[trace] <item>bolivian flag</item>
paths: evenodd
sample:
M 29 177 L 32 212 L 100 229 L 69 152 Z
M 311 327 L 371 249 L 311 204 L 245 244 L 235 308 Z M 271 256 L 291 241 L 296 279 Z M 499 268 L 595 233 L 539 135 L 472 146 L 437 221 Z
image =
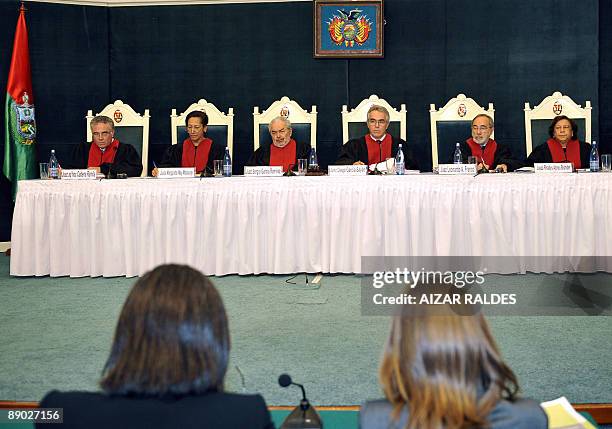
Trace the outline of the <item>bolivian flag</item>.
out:
M 38 172 L 36 166 L 36 128 L 34 102 L 32 88 L 27 29 L 25 18 L 25 9 L 22 4 L 16 28 L 11 62 L 7 86 L 7 93 L 5 111 L 5 154 L 3 168 L 3 173 L 12 184 L 13 192 L 13 199 L 15 199 L 17 180 L 38 178 Z

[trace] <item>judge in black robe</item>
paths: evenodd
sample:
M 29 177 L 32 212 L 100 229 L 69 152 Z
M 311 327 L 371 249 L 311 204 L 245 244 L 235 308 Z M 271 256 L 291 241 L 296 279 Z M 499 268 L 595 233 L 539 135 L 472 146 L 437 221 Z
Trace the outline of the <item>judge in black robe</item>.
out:
M 527 159 L 528 165 L 532 166 L 536 163 L 568 162 L 572 162 L 567 153 L 567 147 L 564 149 L 565 159 L 561 161 L 553 161 L 553 157 L 549 148 L 548 141 L 535 147 Z M 591 147 L 592 146 L 582 141 L 576 140 L 579 148 L 580 161 L 580 165 L 573 163 L 575 168 L 589 168 L 589 162 Z
M 270 143 L 259 147 L 251 156 L 246 165 L 249 166 L 270 166 L 270 158 L 271 148 L 274 143 Z M 305 143 L 296 141 L 296 155 L 295 159 L 291 168 L 293 170 L 297 170 L 297 159 L 308 159 L 309 154 L 311 149 L 311 146 Z
M 387 134 L 387 129 L 390 122 L 390 116 L 388 111 L 385 107 L 377 105 L 372 105 L 368 111 L 367 116 L 368 135 L 347 141 L 340 149 L 338 158 L 335 163 L 340 165 L 363 164 L 368 165 L 384 161 L 389 158 L 396 156 L 400 142 L 402 147 L 406 169 L 413 170 L 418 170 L 419 168 L 411 149 L 407 146 L 406 142 Z
M 182 161 L 184 145 L 189 139 L 187 139 L 183 142 L 175 144 L 177 145 L 172 145 L 166 150 L 162 159 L 158 166 L 161 168 L 172 168 L 189 167 L 182 165 Z M 212 144 L 209 151 L 205 169 L 212 174 L 213 170 L 214 160 L 223 160 L 225 153 L 225 147 L 212 141 Z M 196 167 L 196 172 L 200 173 L 195 165 L 188 165 Z
M 474 139 L 469 139 L 464 142 L 460 143 L 460 149 L 462 153 L 463 163 L 467 163 L 467 156 L 475 156 L 478 160 L 480 164 L 487 147 L 490 143 L 496 148 L 494 152 L 491 164 L 488 164 L 488 170 L 493 170 L 504 165 L 506 166 L 506 171 L 511 172 L 525 165 L 524 161 L 519 160 L 513 157 L 511 152 L 508 146 L 500 143 L 492 139 L 489 139 L 483 150 L 482 146 L 474 152 L 468 142 Z M 447 163 L 453 163 L 453 159 L 449 159 Z
M 283 171 L 292 170 L 297 170 L 297 159 L 307 159 L 311 150 L 311 146 L 302 142 L 298 142 L 291 138 L 292 134 L 291 122 L 285 116 L 278 116 L 271 121 L 268 127 L 272 140 L 272 142 L 259 147 L 251 156 L 246 166 L 283 166 Z
M 197 175 L 204 171 L 212 175 L 214 171 L 214 160 L 223 160 L 225 152 L 225 147 L 214 143 L 212 140 L 206 137 L 208 118 L 207 114 L 203 111 L 196 110 L 189 113 L 186 117 L 185 123 L 188 136 L 183 142 L 172 145 L 166 150 L 161 161 L 153 171 L 152 175 L 157 177 L 157 167 L 164 168 L 182 168 L 194 167 Z
M 553 120 L 549 128 L 549 134 L 550 138 L 544 143 L 534 148 L 527 159 L 527 164 L 532 166 L 536 163 L 571 162 L 575 169 L 588 168 L 591 148 L 590 144 L 577 140 L 578 128 L 576 122 L 566 116 L 557 116 Z
M 368 158 L 368 150 L 366 140 L 366 136 L 362 137 L 350 140 L 340 148 L 339 154 L 335 164 L 340 165 L 350 165 L 358 163 L 369 165 L 378 161 L 378 157 L 371 162 Z M 397 152 L 400 142 L 402 145 L 402 149 L 404 156 L 405 168 L 408 170 L 419 170 L 418 164 L 414 156 L 412 151 L 404 140 L 390 136 L 392 141 L 391 150 L 391 157 L 394 157 Z M 381 162 L 385 160 L 386 159 L 382 159 Z
M 134 147 L 128 144 L 117 142 L 118 144 L 114 158 L 113 163 L 103 163 L 98 166 L 101 173 L 107 176 L 115 176 L 118 174 L 127 174 L 128 177 L 140 177 L 143 168 L 141 158 L 136 151 Z M 62 168 L 71 169 L 84 169 L 92 167 L 88 165 L 88 161 L 91 148 L 92 142 L 83 142 L 74 147 L 70 160 L 61 164 Z
M 513 157 L 508 146 L 501 144 L 490 138 L 494 130 L 494 125 L 493 118 L 486 114 L 479 114 L 472 119 L 471 126 L 471 131 L 472 137 L 461 143 L 460 148 L 462 156 L 462 162 L 466 164 L 468 156 L 472 156 L 476 157 L 479 171 L 497 170 L 504 172 L 513 171 L 524 166 L 525 163 Z M 454 163 L 454 155 L 446 162 L 450 163 Z
M 141 175 L 143 167 L 141 158 L 133 147 L 128 144 L 123 144 L 114 138 L 114 123 L 112 119 L 106 116 L 98 115 L 91 120 L 90 125 L 93 141 L 78 144 L 73 150 L 72 156 L 68 161 L 63 163 L 62 168 L 93 169 L 102 173 L 106 176 L 114 176 L 118 174 L 125 174 L 130 177 L 137 177 Z

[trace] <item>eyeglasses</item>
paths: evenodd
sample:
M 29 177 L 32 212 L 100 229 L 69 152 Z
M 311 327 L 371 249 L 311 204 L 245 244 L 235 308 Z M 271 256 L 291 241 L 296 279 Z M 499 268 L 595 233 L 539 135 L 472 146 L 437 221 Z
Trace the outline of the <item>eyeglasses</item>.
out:
M 106 137 L 111 134 L 110 133 L 109 131 L 105 131 L 101 132 L 93 132 L 93 136 L 96 137 Z
M 472 130 L 477 131 L 485 131 L 489 129 L 491 127 L 485 126 L 472 126 Z
M 369 119 L 368 122 L 371 125 L 375 125 L 382 126 L 386 124 L 387 123 L 386 119 L 377 120 L 373 119 Z

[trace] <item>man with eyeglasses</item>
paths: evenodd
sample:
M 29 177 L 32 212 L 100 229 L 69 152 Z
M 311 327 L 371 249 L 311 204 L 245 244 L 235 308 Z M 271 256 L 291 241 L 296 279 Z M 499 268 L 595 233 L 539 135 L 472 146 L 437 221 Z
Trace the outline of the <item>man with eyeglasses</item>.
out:
M 465 163 L 468 156 L 472 156 L 476 158 L 478 172 L 490 171 L 505 172 L 512 171 L 523 166 L 523 163 L 513 158 L 510 149 L 506 146 L 498 143 L 490 137 L 494 129 L 493 119 L 489 115 L 483 114 L 479 114 L 472 120 L 471 127 L 471 131 L 472 137 L 468 139 L 460 146 Z
M 367 125 L 369 133 L 365 136 L 350 140 L 343 145 L 340 149 L 338 158 L 335 164 L 344 165 L 370 165 L 385 161 L 386 159 L 395 157 L 400 143 L 402 144 L 406 168 L 410 170 L 418 170 L 418 165 L 410 149 L 403 140 L 393 137 L 387 131 L 390 121 L 390 116 L 388 111 L 385 107 L 377 105 L 372 105 L 369 109 L 367 115 Z
M 128 144 L 120 143 L 114 136 L 114 124 L 112 119 L 106 116 L 99 115 L 93 118 L 90 123 L 93 138 L 93 142 L 85 142 L 81 143 L 74 148 L 71 159 L 67 162 L 63 163 L 62 168 L 92 169 L 107 176 L 115 176 L 118 174 L 125 174 L 129 177 L 136 177 L 140 176 L 143 168 L 141 159 L 134 147 Z
M 251 166 L 282 166 L 284 172 L 297 169 L 297 159 L 307 159 L 311 148 L 308 144 L 297 142 L 292 137 L 292 128 L 291 123 L 287 117 L 283 116 L 277 116 L 269 123 L 268 128 L 271 138 L 271 144 L 262 145 L 253 153 L 246 165 Z

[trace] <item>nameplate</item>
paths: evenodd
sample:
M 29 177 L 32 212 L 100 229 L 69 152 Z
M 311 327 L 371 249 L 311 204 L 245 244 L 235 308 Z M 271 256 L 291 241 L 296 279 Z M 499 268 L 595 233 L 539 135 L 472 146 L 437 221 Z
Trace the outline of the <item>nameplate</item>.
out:
M 368 166 L 364 165 L 328 165 L 328 176 L 366 176 Z
M 158 173 L 157 178 L 176 178 L 195 177 L 195 167 L 189 167 L 187 168 L 158 168 Z
M 573 163 L 534 163 L 535 173 L 573 173 Z
M 283 176 L 283 166 L 244 166 L 244 176 L 255 177 L 274 177 Z
M 438 173 L 442 175 L 476 175 L 477 171 L 476 170 L 476 164 L 438 164 Z
M 62 169 L 61 178 L 63 180 L 97 180 L 97 173 L 95 170 L 85 169 Z

